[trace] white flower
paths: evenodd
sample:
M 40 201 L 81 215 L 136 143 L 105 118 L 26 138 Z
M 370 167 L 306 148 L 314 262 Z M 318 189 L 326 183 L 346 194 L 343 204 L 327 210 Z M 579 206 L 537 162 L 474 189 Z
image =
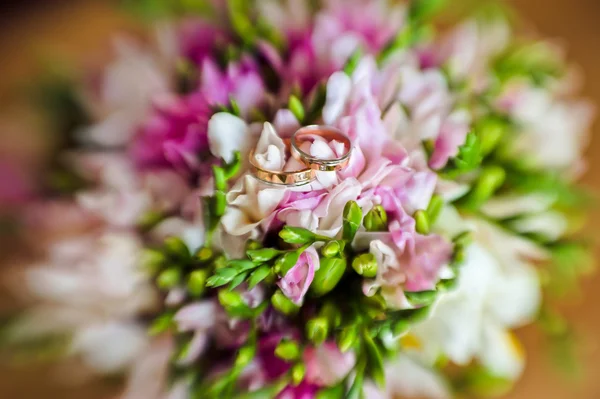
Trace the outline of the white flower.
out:
M 431 361 L 440 353 L 446 354 L 452 361 L 460 365 L 468 364 L 473 358 L 477 358 L 493 373 L 498 376 L 515 379 L 523 370 L 524 356 L 510 329 L 526 324 L 534 317 L 540 302 L 540 290 L 538 277 L 534 269 L 522 260 L 523 248 L 519 245 L 511 246 L 511 239 L 505 239 L 500 232 L 490 229 L 485 234 L 493 235 L 498 247 L 487 250 L 480 241 L 472 245 L 467 251 L 466 260 L 460 271 L 459 283 L 457 289 L 443 295 L 436 304 L 430 318 L 415 327 L 413 333 L 423 345 L 422 354 Z M 488 227 L 479 226 L 478 232 Z M 486 240 L 490 236 L 485 236 L 483 242 L 487 244 Z
M 246 159 L 248 153 L 256 141 L 256 138 L 251 134 L 252 130 L 248 126 L 245 121 L 234 115 L 224 112 L 214 114 L 210 120 L 208 126 L 208 135 L 210 151 L 216 158 L 222 158 L 227 162 L 231 162 L 233 159 L 234 152 L 238 151 L 242 154 L 242 159 Z

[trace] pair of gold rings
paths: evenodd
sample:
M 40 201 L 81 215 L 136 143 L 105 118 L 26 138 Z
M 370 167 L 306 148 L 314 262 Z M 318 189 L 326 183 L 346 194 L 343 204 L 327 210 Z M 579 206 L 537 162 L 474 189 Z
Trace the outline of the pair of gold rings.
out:
M 295 132 L 291 138 L 287 143 L 292 156 L 306 166 L 305 169 L 294 171 L 275 171 L 264 169 L 256 162 L 255 154 L 252 150 L 249 155 L 250 159 L 250 164 L 257 179 L 270 184 L 294 187 L 306 185 L 313 181 L 316 177 L 316 172 L 321 171 L 340 171 L 348 165 L 352 148 L 352 143 L 350 139 L 339 130 L 329 126 L 314 125 L 301 128 Z M 344 152 L 339 158 L 327 159 L 322 159 L 314 157 L 302 150 L 301 146 L 304 142 L 317 139 L 321 138 L 328 142 L 335 141 L 344 145 Z

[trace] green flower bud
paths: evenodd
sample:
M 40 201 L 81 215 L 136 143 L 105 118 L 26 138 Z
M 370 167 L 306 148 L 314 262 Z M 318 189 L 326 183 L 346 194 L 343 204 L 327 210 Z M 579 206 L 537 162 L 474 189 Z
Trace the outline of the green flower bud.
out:
M 260 248 L 262 249 L 250 250 L 246 252 L 248 257 L 255 263 L 261 263 L 266 262 L 274 258 L 279 255 L 282 251 L 272 248 Z
M 325 317 L 328 321 L 329 325 L 333 326 L 334 329 L 340 326 L 342 319 L 342 315 L 338 307 L 332 302 L 329 301 L 324 304 L 319 313 L 320 316 Z
M 360 275 L 366 278 L 372 278 L 376 277 L 378 267 L 376 259 L 374 255 L 370 253 L 366 253 L 358 256 L 353 260 L 352 265 L 353 269 Z
M 206 247 L 202 247 L 197 250 L 195 254 L 195 258 L 201 263 L 207 263 L 212 259 L 214 255 L 214 251 L 210 248 Z
M 358 327 L 354 326 L 348 326 L 343 329 L 339 335 L 337 340 L 340 351 L 345 352 L 349 350 L 354 346 L 357 341 L 358 337 Z
M 292 384 L 295 386 L 299 385 L 303 380 L 306 373 L 306 368 L 305 364 L 301 363 L 298 363 L 293 366 L 291 371 L 292 377 Z
M 204 293 L 208 276 L 208 272 L 205 270 L 195 270 L 189 274 L 187 285 L 187 290 L 192 296 L 197 297 L 201 296 Z
M 166 253 L 170 256 L 174 257 L 178 259 L 184 259 L 186 260 L 190 258 L 190 253 L 188 248 L 184 241 L 180 237 L 171 236 L 164 239 L 164 248 Z
M 420 234 L 425 235 L 429 234 L 430 230 L 430 226 L 428 216 L 426 212 L 422 210 L 417 210 L 419 211 L 415 212 L 414 217 L 416 224 L 416 231 Z
M 171 267 L 166 269 L 161 272 L 157 278 L 157 283 L 159 288 L 163 290 L 169 290 L 175 287 L 179 284 L 181 280 L 182 274 L 180 269 L 175 267 Z
M 345 258 L 322 258 L 320 261 L 320 268 L 315 273 L 313 281 L 310 287 L 310 294 L 317 297 L 323 296 L 333 290 L 342 278 L 346 270 L 347 262 Z
M 303 122 L 305 117 L 305 111 L 302 103 L 296 96 L 292 95 L 290 97 L 288 106 L 290 110 L 294 115 L 296 118 L 298 122 Z
M 332 258 L 337 256 L 343 251 L 344 247 L 344 241 L 342 241 L 334 240 L 329 242 L 322 248 L 321 252 L 324 256 L 328 258 Z
M 300 255 L 299 251 L 291 251 L 293 252 L 288 252 L 279 257 L 276 261 L 273 268 L 274 272 L 279 274 L 284 277 L 290 269 L 298 262 Z
M 481 152 L 483 156 L 490 154 L 497 146 L 503 136 L 507 126 L 505 122 L 496 117 L 489 117 L 481 121 L 478 125 L 476 130 L 480 139 Z
M 491 166 L 484 169 L 479 178 L 474 188 L 468 196 L 468 201 L 471 206 L 475 207 L 485 202 L 495 193 L 497 189 L 501 187 L 506 177 L 506 173 L 503 168 L 496 166 Z
M 248 240 L 246 243 L 245 249 L 246 253 L 248 251 L 257 250 L 263 248 L 263 243 L 257 240 Z
M 472 243 L 473 239 L 472 233 L 468 231 L 461 233 L 453 239 L 454 244 L 463 248 L 467 247 Z
M 433 290 L 428 290 L 430 291 L 410 292 L 405 291 L 405 295 L 408 301 L 414 306 L 429 306 L 434 302 L 437 297 L 437 291 Z
M 317 345 L 322 344 L 326 340 L 329 333 L 329 324 L 327 319 L 321 316 L 319 316 L 308 321 L 306 325 L 306 335 L 310 341 Z
M 376 205 L 372 210 L 368 212 L 364 219 L 363 224 L 366 230 L 370 232 L 380 232 L 388 230 L 388 219 L 387 214 L 385 210 L 382 205 Z
M 362 210 L 355 201 L 349 201 L 346 205 L 343 212 L 343 239 L 349 242 L 353 241 L 357 231 L 361 224 L 363 216 Z
M 280 238 L 284 240 L 286 243 L 293 244 L 298 244 L 303 245 L 315 241 L 316 235 L 310 231 L 306 229 L 302 228 L 289 226 L 285 226 L 279 233 Z
M 297 313 L 300 308 L 295 304 L 288 298 L 278 289 L 271 298 L 271 303 L 274 308 L 279 312 L 283 314 L 288 316 L 293 315 Z
M 165 255 L 161 251 L 153 249 L 147 248 L 142 252 L 141 259 L 141 264 L 145 271 L 147 271 L 150 275 L 154 275 L 160 271 L 161 267 L 165 264 L 166 260 Z
M 297 342 L 283 339 L 277 346 L 275 350 L 275 355 L 280 358 L 288 362 L 298 359 L 300 355 L 300 348 Z
M 456 288 L 456 287 L 458 283 L 458 279 L 457 278 L 454 278 L 450 279 L 444 279 L 439 281 L 436 286 L 436 289 L 444 291 L 450 291 Z
M 221 255 L 214 259 L 213 264 L 215 268 L 215 270 L 218 270 L 226 267 L 227 265 L 227 260 L 225 256 L 223 255 Z
M 256 354 L 256 345 L 250 344 L 240 348 L 236 357 L 234 365 L 235 368 L 240 370 L 244 368 L 251 363 L 254 358 Z
M 435 224 L 438 218 L 441 213 L 445 203 L 443 198 L 438 195 L 433 195 L 427 208 L 427 214 L 430 224 L 431 225 Z
M 221 305 L 226 309 L 233 309 L 238 308 L 245 305 L 242 295 L 238 292 L 234 291 L 230 291 L 226 289 L 221 289 L 218 293 L 218 298 Z

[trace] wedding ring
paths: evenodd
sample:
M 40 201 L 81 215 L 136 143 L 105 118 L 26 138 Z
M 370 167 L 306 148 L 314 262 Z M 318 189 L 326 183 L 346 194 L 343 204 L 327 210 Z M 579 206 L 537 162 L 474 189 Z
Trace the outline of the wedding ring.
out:
M 300 129 L 294 133 L 291 139 L 291 153 L 294 158 L 303 163 L 313 170 L 322 171 L 338 171 L 346 167 L 349 163 L 352 147 L 352 143 L 350 139 L 338 129 L 330 126 L 316 125 L 312 125 Z M 323 159 L 317 158 L 305 152 L 300 148 L 303 141 L 310 139 L 312 137 L 319 137 L 325 139 L 327 142 L 336 141 L 344 144 L 346 151 L 341 157 L 332 159 Z
M 302 170 L 286 172 L 287 171 L 273 171 L 262 168 L 256 161 L 254 150 L 251 150 L 249 157 L 249 161 L 255 177 L 263 182 L 275 185 L 294 187 L 302 186 L 311 183 L 315 178 L 315 170 L 308 168 Z

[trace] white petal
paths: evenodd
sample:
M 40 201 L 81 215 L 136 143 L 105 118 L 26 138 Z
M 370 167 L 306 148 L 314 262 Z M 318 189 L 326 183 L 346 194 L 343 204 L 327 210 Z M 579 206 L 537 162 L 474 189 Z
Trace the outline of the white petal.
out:
M 250 133 L 247 124 L 243 120 L 236 116 L 229 113 L 221 112 L 214 115 L 210 120 L 208 126 L 208 133 L 209 145 L 211 153 L 218 158 L 222 158 L 227 162 L 231 162 L 235 151 L 240 151 L 243 157 L 248 153 L 253 144 L 254 140 Z

